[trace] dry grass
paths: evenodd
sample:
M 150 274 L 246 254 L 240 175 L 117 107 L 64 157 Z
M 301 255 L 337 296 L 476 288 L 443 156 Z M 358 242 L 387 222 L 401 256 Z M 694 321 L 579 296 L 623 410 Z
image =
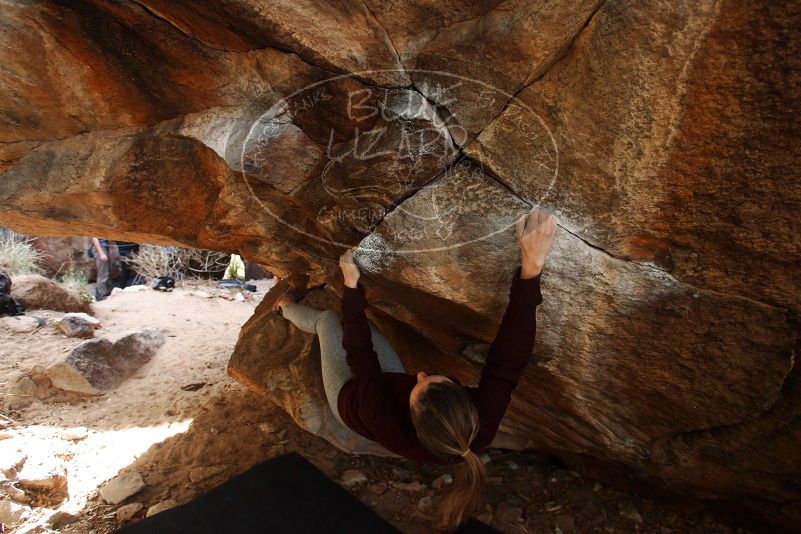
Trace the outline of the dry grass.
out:
M 42 270 L 40 266 L 41 257 L 41 253 L 31 246 L 31 240 L 20 236 L 12 232 L 5 231 L 0 234 L 0 271 L 4 272 L 12 276 L 28 274 L 41 274 Z
M 129 261 L 133 269 L 149 281 L 160 276 L 171 276 L 177 280 L 199 278 L 208 278 L 219 275 L 225 271 L 229 261 L 229 254 L 212 251 L 195 249 L 185 249 L 177 247 L 165 247 L 150 245 L 142 245 L 138 253 L 124 261 Z

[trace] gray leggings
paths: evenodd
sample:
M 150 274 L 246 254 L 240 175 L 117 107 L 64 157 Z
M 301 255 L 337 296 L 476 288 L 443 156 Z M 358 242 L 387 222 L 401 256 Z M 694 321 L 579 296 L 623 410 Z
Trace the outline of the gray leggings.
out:
M 346 360 L 346 354 L 342 345 L 343 332 L 338 315 L 332 310 L 318 310 L 298 303 L 291 303 L 281 307 L 282 315 L 302 331 L 317 334 L 319 338 L 323 382 L 329 405 L 337 420 L 345 426 L 338 411 L 337 404 L 338 394 L 342 387 L 353 376 Z M 378 356 L 379 363 L 383 372 L 406 373 L 405 368 L 390 343 L 371 322 L 370 324 L 372 344 Z

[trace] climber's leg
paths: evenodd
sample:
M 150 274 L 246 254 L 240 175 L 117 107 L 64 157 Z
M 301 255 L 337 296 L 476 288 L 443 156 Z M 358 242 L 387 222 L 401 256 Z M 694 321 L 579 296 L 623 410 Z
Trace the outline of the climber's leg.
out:
M 301 330 L 308 333 L 316 333 L 315 324 L 318 319 L 325 311 L 319 310 L 297 303 L 289 303 L 281 307 L 281 315 L 292 323 Z
M 322 378 L 327 399 L 332 412 L 340 423 L 346 426 L 339 414 L 337 403 L 339 392 L 344 384 L 353 376 L 346 360 L 346 354 L 342 344 L 343 333 L 338 315 L 333 310 L 324 310 L 315 324 L 315 328 L 319 338 Z
M 346 360 L 346 354 L 342 345 L 342 328 L 338 315 L 331 310 L 320 311 L 297 303 L 286 304 L 281 308 L 283 316 L 303 331 L 318 333 L 321 357 L 321 368 L 324 386 L 329 405 L 337 420 L 344 424 L 340 417 L 337 406 L 338 395 L 342 387 L 352 376 L 351 372 Z M 389 342 L 371 322 L 372 343 L 377 354 L 382 371 L 389 372 L 406 373 L 403 365 Z

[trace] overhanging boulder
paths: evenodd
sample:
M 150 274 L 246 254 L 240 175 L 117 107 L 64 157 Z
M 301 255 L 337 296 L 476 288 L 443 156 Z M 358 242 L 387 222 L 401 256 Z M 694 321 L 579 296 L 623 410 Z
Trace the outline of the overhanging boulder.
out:
M 498 322 L 517 257 L 508 223 L 535 202 L 555 209 L 562 226 L 542 283 L 545 294 L 536 352 L 502 426 L 523 444 L 549 450 L 578 468 L 610 480 L 627 478 L 683 494 L 730 503 L 777 525 L 801 525 L 801 386 L 798 365 L 801 258 L 801 178 L 797 155 L 801 16 L 792 2 L 618 0 L 535 2 L 342 2 L 323 8 L 312 2 L 229 0 L 118 3 L 90 0 L 81 3 L 9 2 L 2 16 L 2 38 L 17 45 L 0 51 L 5 86 L 0 105 L 0 223 L 31 234 L 87 235 L 239 252 L 278 274 L 303 273 L 337 293 L 337 255 L 358 243 L 374 320 L 392 331 L 410 366 L 475 379 Z M 329 434 L 311 336 L 293 331 L 263 306 L 244 329 L 230 369 L 238 378 L 274 398 L 310 430 Z

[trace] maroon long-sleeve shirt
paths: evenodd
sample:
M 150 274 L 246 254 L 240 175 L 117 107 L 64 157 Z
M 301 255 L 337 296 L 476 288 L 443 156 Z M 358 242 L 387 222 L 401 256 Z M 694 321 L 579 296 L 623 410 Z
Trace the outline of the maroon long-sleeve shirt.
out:
M 372 347 L 371 335 L 365 311 L 367 303 L 362 285 L 355 288 L 345 288 L 342 300 L 343 326 L 343 345 L 353 377 L 341 388 L 337 401 L 340 417 L 351 429 L 403 457 L 430 463 L 444 463 L 441 459 L 425 448 L 419 440 L 412 422 L 409 403 L 410 393 L 417 381 L 415 375 L 382 372 L 377 356 Z M 494 438 L 511 399 L 511 395 L 532 355 L 536 328 L 536 308 L 542 301 L 540 289 L 540 276 L 530 279 L 521 279 L 519 267 L 513 277 L 508 305 L 496 336 L 490 347 L 478 387 L 467 388 L 478 410 L 479 418 L 479 432 L 471 445 L 473 451 L 480 452 L 487 448 Z

